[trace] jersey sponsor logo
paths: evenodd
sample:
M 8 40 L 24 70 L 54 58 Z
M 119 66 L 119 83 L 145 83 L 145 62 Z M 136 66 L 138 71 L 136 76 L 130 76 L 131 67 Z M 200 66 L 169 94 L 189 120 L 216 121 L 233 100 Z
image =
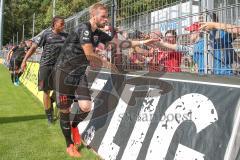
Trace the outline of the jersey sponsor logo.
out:
M 83 40 L 91 40 L 87 37 L 83 37 Z

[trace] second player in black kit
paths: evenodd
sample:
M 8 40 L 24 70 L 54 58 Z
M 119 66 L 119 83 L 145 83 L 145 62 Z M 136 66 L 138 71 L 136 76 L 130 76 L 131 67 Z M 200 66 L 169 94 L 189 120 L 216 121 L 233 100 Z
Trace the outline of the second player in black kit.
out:
M 37 47 L 41 47 L 44 49 L 43 50 L 40 61 L 40 66 L 38 74 L 38 87 L 39 91 L 43 91 L 43 102 L 45 110 L 46 115 L 49 123 L 53 123 L 53 108 L 51 102 L 50 95 L 50 91 L 53 90 L 53 76 L 52 78 L 54 66 L 67 36 L 67 33 L 63 32 L 64 28 L 64 18 L 57 16 L 53 18 L 52 23 L 52 28 L 50 29 L 45 30 L 39 38 L 34 40 L 32 47 L 30 49 L 26 55 L 21 66 L 24 71 L 26 67 L 26 62 L 29 57 L 36 51 Z
M 40 64 L 38 82 L 38 86 L 40 91 L 48 91 L 53 89 L 53 80 L 52 75 L 54 66 L 56 62 L 62 47 L 67 36 L 67 34 L 63 32 L 56 34 L 50 29 L 44 32 L 39 40 L 35 40 L 34 42 L 36 43 L 38 47 L 43 47 L 43 50 L 42 55 L 40 60 Z
M 93 32 L 91 28 L 91 25 L 88 21 L 79 25 L 74 31 L 70 33 L 64 45 L 63 50 L 60 55 L 56 64 L 56 79 L 59 81 L 56 81 L 56 91 L 58 92 L 57 99 L 60 108 L 68 108 L 72 103 L 72 99 L 83 100 L 91 100 L 88 87 L 85 73 L 86 69 L 89 65 L 89 62 L 81 46 L 88 43 L 93 44 L 93 47 L 97 47 L 100 42 L 104 44 L 112 40 L 112 37 L 107 34 L 99 29 Z M 63 101 L 64 99 L 64 103 L 60 103 Z

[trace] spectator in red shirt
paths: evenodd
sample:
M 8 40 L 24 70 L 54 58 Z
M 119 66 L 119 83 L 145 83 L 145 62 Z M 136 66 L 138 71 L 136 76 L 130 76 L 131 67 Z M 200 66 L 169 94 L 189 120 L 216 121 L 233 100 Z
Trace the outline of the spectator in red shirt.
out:
M 181 71 L 180 66 L 181 62 L 182 54 L 176 51 L 171 50 L 167 49 L 168 50 L 164 49 L 166 50 L 159 52 L 157 60 L 158 60 L 158 64 L 161 64 L 159 65 L 164 66 L 164 71 L 167 72 L 179 72 Z M 176 44 L 177 38 L 177 34 L 175 30 L 168 30 L 165 34 L 165 41 L 172 44 Z

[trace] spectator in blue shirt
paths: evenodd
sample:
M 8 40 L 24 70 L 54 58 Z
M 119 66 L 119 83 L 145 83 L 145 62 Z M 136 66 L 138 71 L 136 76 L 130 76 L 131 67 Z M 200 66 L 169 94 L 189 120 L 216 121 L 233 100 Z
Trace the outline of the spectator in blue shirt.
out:
M 233 39 L 231 34 L 222 30 L 212 30 L 210 33 L 210 41 L 211 41 L 210 45 L 213 49 L 213 51 L 208 53 L 212 53 L 213 57 L 213 67 L 212 65 L 213 70 L 212 70 L 214 74 L 221 75 L 232 75 L 232 69 L 231 64 L 233 63 L 233 59 L 234 51 L 232 44 Z M 201 27 L 201 24 L 196 22 L 197 23 L 194 23 L 190 26 L 184 29 L 191 32 L 190 33 L 190 39 L 193 44 L 192 46 L 187 46 L 176 44 L 169 44 L 162 41 L 158 43 L 158 45 L 171 49 L 181 52 L 185 54 L 193 56 L 193 60 L 197 67 L 197 70 L 199 74 L 203 74 L 205 70 L 204 55 L 204 41 L 203 34 L 204 33 L 200 32 Z
M 212 42 L 211 45 L 212 46 L 214 50 L 213 53 L 214 57 L 213 66 L 214 70 L 214 74 L 221 75 L 232 75 L 232 66 L 234 55 L 234 50 L 232 44 L 233 40 L 234 40 L 231 34 L 222 30 L 216 30 L 216 29 L 210 31 L 210 41 Z
M 209 40 L 210 38 L 210 45 L 213 49 L 213 51 L 211 52 L 209 52 L 213 54 L 213 73 L 217 75 L 232 75 L 232 67 L 234 56 L 235 53 L 233 48 L 232 43 L 234 39 L 234 35 L 230 32 L 227 32 L 220 28 L 212 28 L 209 33 L 210 33 Z M 219 22 L 217 14 L 213 12 L 210 12 L 209 15 L 214 23 Z

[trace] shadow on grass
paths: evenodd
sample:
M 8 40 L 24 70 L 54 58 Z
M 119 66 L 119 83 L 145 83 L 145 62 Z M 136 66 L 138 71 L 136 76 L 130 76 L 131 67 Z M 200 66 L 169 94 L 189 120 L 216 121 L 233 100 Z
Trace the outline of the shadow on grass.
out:
M 21 122 L 25 121 L 38 120 L 42 119 L 46 119 L 46 116 L 44 115 L 32 115 L 30 116 L 23 116 L 7 117 L 0 117 L 0 124 L 9 123 Z

